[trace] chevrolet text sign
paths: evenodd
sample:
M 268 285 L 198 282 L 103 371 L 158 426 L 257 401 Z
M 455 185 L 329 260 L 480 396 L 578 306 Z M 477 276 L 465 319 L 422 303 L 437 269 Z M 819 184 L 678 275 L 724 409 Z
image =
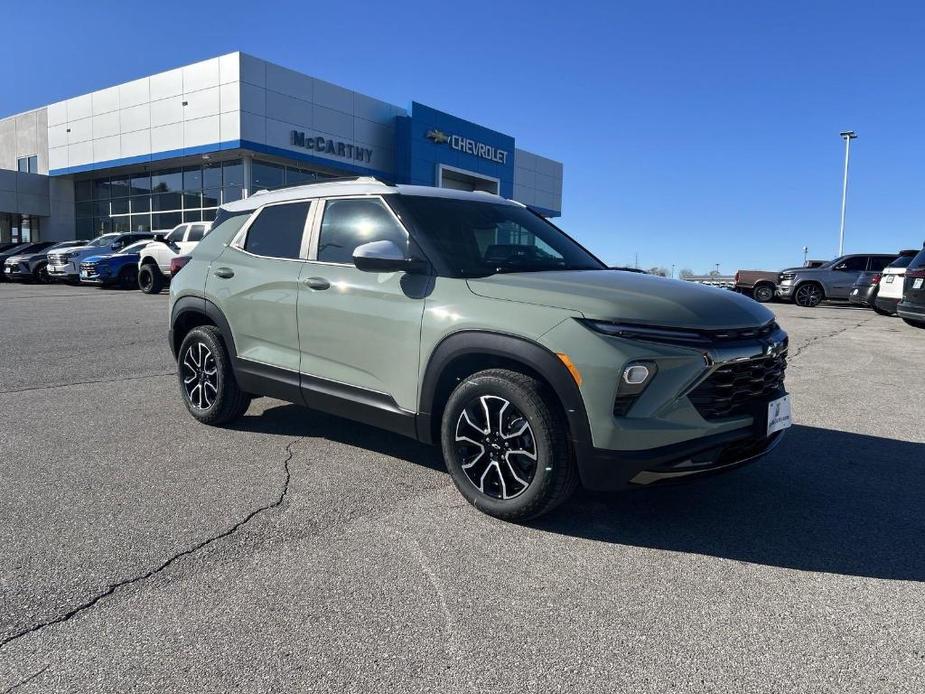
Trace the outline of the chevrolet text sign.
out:
M 425 136 L 436 144 L 448 144 L 452 149 L 483 158 L 501 164 L 506 164 L 508 156 L 508 151 L 488 145 L 469 138 L 465 138 L 454 134 L 449 135 L 437 129 L 430 129 Z
M 368 163 L 370 162 L 374 150 L 320 136 L 314 137 L 306 137 L 305 133 L 301 131 L 291 130 L 291 145 L 300 147 L 317 152 Z

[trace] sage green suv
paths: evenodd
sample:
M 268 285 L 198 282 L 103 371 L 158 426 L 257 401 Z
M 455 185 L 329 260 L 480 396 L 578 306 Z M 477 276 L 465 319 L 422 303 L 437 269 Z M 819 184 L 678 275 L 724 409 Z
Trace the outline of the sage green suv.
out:
M 170 343 L 178 362 L 179 391 L 190 413 L 202 423 L 220 425 L 244 415 L 253 396 L 271 396 L 440 445 L 450 474 L 462 495 L 482 511 L 511 521 L 536 517 L 563 502 L 579 483 L 594 489 L 616 489 L 690 477 L 736 466 L 767 453 L 790 424 L 790 403 L 783 386 L 788 340 L 766 307 L 733 292 L 668 279 L 610 269 L 554 225 L 522 205 L 486 193 L 386 184 L 367 177 L 263 192 L 222 207 L 212 228 L 170 283 Z

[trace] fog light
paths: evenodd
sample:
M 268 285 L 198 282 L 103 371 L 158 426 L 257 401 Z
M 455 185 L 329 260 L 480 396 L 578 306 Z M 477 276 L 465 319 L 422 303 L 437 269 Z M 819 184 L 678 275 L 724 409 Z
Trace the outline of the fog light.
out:
M 647 366 L 640 364 L 635 364 L 626 368 L 623 373 L 623 379 L 626 384 L 636 386 L 644 384 L 649 378 L 650 372 Z

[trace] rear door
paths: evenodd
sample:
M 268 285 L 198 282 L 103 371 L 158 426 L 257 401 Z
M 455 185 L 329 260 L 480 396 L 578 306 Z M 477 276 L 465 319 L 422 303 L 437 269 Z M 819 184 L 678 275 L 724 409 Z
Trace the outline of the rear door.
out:
M 216 259 L 212 262 L 206 284 L 206 293 L 224 314 L 230 326 L 238 357 L 257 364 L 287 371 L 297 383 L 300 359 L 296 312 L 296 305 L 299 294 L 299 277 L 302 271 L 308 238 L 306 231 L 310 201 L 300 201 L 266 205 L 257 212 Z
M 832 272 L 828 273 L 831 279 L 827 293 L 828 298 L 841 299 L 848 298 L 851 288 L 860 273 L 866 270 L 868 266 L 868 256 L 858 255 L 860 256 L 850 256 L 835 266 Z
M 206 232 L 206 225 L 203 223 L 191 223 L 189 226 L 182 242 L 178 244 L 180 250 L 179 255 L 188 255 L 198 244 L 202 239 Z
M 913 260 L 908 266 L 905 277 L 903 297 L 903 301 L 909 303 L 919 306 L 925 307 L 925 250 L 922 250 Z

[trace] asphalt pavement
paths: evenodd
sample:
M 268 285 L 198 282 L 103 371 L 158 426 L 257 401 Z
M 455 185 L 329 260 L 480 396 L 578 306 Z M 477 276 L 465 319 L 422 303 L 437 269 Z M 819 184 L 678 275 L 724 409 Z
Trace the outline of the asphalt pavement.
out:
M 167 297 L 92 288 L 1 284 L 0 289 L 0 605 L 0 692 L 37 692 L 917 692 L 925 689 L 925 331 L 853 307 L 771 305 L 792 340 L 788 380 L 796 425 L 773 455 L 741 470 L 681 486 L 610 495 L 581 493 L 553 514 L 526 526 L 503 523 L 474 511 L 455 490 L 436 450 L 391 434 L 268 399 L 255 400 L 244 420 L 227 430 L 198 425 L 183 408 L 166 339 Z

